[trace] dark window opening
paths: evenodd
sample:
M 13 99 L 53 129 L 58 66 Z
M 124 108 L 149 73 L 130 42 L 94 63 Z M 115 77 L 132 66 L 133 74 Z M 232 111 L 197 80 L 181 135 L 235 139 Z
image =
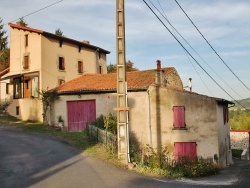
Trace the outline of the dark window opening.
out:
M 80 54 L 81 50 L 81 46 L 78 46 L 78 51 Z
M 27 48 L 28 44 L 28 34 L 26 34 L 25 37 L 25 45 Z
M 24 64 L 23 68 L 26 69 L 30 68 L 29 67 L 29 56 L 24 56 Z
M 14 90 L 13 88 L 14 96 L 13 94 L 14 99 L 18 99 L 22 97 L 21 92 L 21 79 L 19 78 L 15 78 L 13 82 L 13 84 Z
M 78 73 L 83 73 L 83 62 L 82 61 L 78 61 Z
M 59 47 L 62 47 L 63 43 L 64 42 L 60 40 L 59 43 Z
M 65 83 L 65 80 L 61 79 L 59 79 L 58 83 L 59 81 L 59 85 L 61 85 Z
M 6 83 L 6 94 L 9 94 L 9 83 Z
M 59 70 L 65 70 L 65 65 L 64 58 L 63 57 L 59 57 Z
M 20 112 L 20 110 L 19 106 L 16 106 L 16 115 L 18 116 Z
M 102 71 L 102 66 L 100 64 L 99 69 L 99 73 L 102 74 L 103 72 L 102 73 L 103 69 Z

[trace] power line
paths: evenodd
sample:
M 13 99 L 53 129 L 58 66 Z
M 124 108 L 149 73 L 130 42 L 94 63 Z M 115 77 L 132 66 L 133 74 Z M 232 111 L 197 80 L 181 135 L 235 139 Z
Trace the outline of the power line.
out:
M 175 39 L 181 46 L 189 55 L 206 74 L 215 82 L 217 86 L 221 88 L 229 97 L 235 101 L 236 101 L 222 86 L 220 86 L 218 82 L 203 68 L 200 64 L 192 55 L 183 45 L 175 36 L 165 24 L 154 11 L 148 4 L 145 0 L 143 0 L 143 1 L 151 11 L 163 25 L 168 31 Z M 244 106 L 237 101 L 237 103 L 244 108 L 245 108 Z
M 172 28 L 173 33 L 175 33 L 175 32 L 180 36 L 181 36 L 182 39 L 195 51 L 191 46 L 185 39 L 178 31 L 170 22 L 166 15 L 165 11 L 163 9 L 159 0 L 157 0 L 158 3 L 164 15 L 162 15 L 162 14 L 155 5 L 150 1 L 150 3 L 154 6 L 156 10 L 158 10 L 158 11 L 169 24 Z M 212 92 L 211 91 L 206 84 L 199 73 L 190 59 L 190 58 L 184 49 L 183 50 L 189 61 L 192 66 L 202 82 L 205 86 L 212 96 L 213 96 Z M 176 34 L 174 35 L 178 38 L 176 35 Z
M 244 98 L 239 94 L 218 74 L 216 72 L 200 55 L 199 54 L 190 44 L 180 33 L 171 23 L 168 19 L 159 1 L 157 0 L 160 6 L 162 11 L 163 11 L 164 15 L 163 15 L 160 11 L 151 1 L 151 0 L 148 1 L 154 6 L 154 7 L 168 23 L 173 29 L 173 30 L 177 32 L 178 34 L 187 44 L 199 57 L 216 75 L 233 91 L 234 91 L 235 94 L 242 99 Z M 210 92 L 211 94 L 211 92 L 208 88 L 205 83 L 204 84 Z M 197 71 L 196 71 L 200 78 L 201 78 Z M 191 63 L 190 59 L 189 60 Z M 192 62 L 191 64 L 193 65 Z M 194 69 L 196 70 L 195 67 Z M 201 80 L 203 81 L 202 78 Z
M 10 22 L 14 22 L 17 21 L 21 18 L 24 18 L 36 13 L 48 8 L 54 5 L 62 2 L 63 1 L 65 0 L 61 0 L 59 1 L 58 1 L 54 3 L 42 8 L 30 13 L 19 18 L 12 21 Z
M 200 31 L 191 19 L 184 10 L 178 2 L 177 0 L 175 0 L 175 1 L 186 16 L 190 21 L 192 24 L 200 34 L 206 42 L 215 53 L 223 63 L 230 71 L 246 88 L 250 91 L 250 88 L 246 86 L 246 84 L 238 77 L 226 63 L 217 52 L 208 41 Z

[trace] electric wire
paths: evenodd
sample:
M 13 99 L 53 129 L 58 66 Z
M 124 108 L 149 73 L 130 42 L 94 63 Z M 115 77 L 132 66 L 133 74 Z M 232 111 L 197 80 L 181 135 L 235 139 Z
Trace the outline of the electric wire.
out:
M 61 0 L 59 1 L 58 1 L 49 5 L 37 10 L 26 15 L 22 16 L 19 18 L 12 21 L 10 22 L 14 22 L 20 20 L 20 18 L 24 18 L 36 13 L 48 8 L 52 6 L 62 2 L 63 1 L 65 0 Z M 7 24 L 6 22 L 5 26 Z
M 155 5 L 150 1 L 150 2 L 158 11 L 166 20 L 170 25 L 172 28 L 172 30 L 176 37 L 178 38 L 176 34 L 177 33 L 182 37 L 184 41 L 189 44 L 184 38 L 178 31 L 170 22 L 166 15 L 165 11 L 163 10 L 163 6 L 162 8 L 160 1 L 159 3 L 159 0 L 157 0 L 158 3 L 164 15 L 164 17 Z M 212 96 L 213 96 L 212 92 L 211 91 L 208 87 L 204 80 L 203 80 L 201 76 L 195 67 L 187 53 L 183 48 L 184 53 L 188 59 L 190 63 L 194 69 L 196 73 L 199 77 L 202 82 Z
M 244 108 L 245 108 L 242 104 L 235 100 L 223 87 L 210 75 L 201 65 L 192 55 L 184 46 L 175 36 L 166 25 L 154 11 L 145 0 L 142 1 L 146 4 L 146 5 L 157 18 L 168 31 L 175 39 L 181 46 L 189 55 L 196 63 L 209 77 L 213 80 L 215 84 L 225 92 L 229 97 L 235 101 L 241 106 Z
M 160 10 L 153 4 L 151 0 L 148 1 L 154 6 L 154 7 L 168 23 L 173 29 L 186 43 L 196 54 L 214 73 L 215 74 L 221 79 L 224 83 L 225 84 L 239 97 L 242 99 L 244 98 L 230 86 L 216 71 L 203 59 L 200 55 L 190 44 L 180 33 L 171 23 L 167 17 L 159 1 L 160 0 L 157 0 L 159 5 L 160 6 L 162 11 L 163 11 L 164 15 L 160 12 Z M 208 88 L 206 84 L 205 85 L 210 93 L 212 93 Z M 199 74 L 197 73 L 199 76 L 201 78 Z
M 191 19 L 182 7 L 178 2 L 177 0 L 174 1 L 178 4 L 178 5 L 182 11 L 190 21 L 192 24 L 200 34 L 206 42 L 214 52 L 219 58 L 223 63 L 230 71 L 243 85 L 244 86 L 246 87 L 249 92 L 250 90 L 249 86 L 248 88 L 247 86 L 233 71 L 226 63 L 222 58 L 212 46 L 201 32 Z

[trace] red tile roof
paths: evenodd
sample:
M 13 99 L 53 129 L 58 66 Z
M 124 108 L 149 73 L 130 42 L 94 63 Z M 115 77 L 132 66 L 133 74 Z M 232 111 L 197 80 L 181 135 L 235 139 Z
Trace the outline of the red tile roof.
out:
M 10 69 L 9 67 L 5 69 L 0 72 L 0 78 L 4 75 L 8 73 Z
M 64 84 L 58 87 L 57 89 L 59 93 L 70 93 L 85 92 L 106 91 L 115 91 L 117 87 L 117 76 L 116 72 L 111 74 L 86 74 L 67 82 Z M 134 90 L 147 89 L 150 85 L 155 83 L 155 79 L 156 69 L 151 70 L 127 72 L 127 76 L 128 90 Z M 175 68 L 171 67 L 167 68 L 163 68 L 164 74 L 167 74 L 173 70 L 175 70 Z

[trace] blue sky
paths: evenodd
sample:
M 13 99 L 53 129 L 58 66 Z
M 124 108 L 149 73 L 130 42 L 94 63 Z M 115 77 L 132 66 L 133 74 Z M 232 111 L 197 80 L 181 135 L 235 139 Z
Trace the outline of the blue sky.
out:
M 126 59 L 134 62 L 134 66 L 142 70 L 155 68 L 157 59 L 162 60 L 162 67 L 172 66 L 176 68 L 183 82 L 184 86 L 188 84 L 188 78 L 192 78 L 193 82 L 193 91 L 205 95 L 232 100 L 231 97 L 215 84 L 207 75 L 184 51 L 176 41 L 157 19 L 144 3 L 142 0 L 125 0 L 126 22 Z M 182 7 L 214 48 L 222 58 L 238 77 L 250 88 L 250 0 L 178 0 Z M 116 0 L 81 0 L 75 1 L 65 0 L 55 5 L 24 18 L 29 27 L 40 29 L 49 32 L 54 33 L 57 28 L 61 29 L 66 37 L 72 38 L 80 41 L 89 40 L 91 44 L 96 45 L 111 51 L 111 55 L 108 55 L 107 63 L 116 63 Z M 181 41 L 199 63 L 219 84 L 225 90 L 235 99 L 250 98 L 250 91 L 244 87 L 215 54 L 196 30 L 175 2 L 174 0 L 151 0 L 167 17 L 172 24 L 193 47 L 198 52 L 199 56 L 182 40 Z M 24 0 L 20 1 L 8 0 L 0 0 L 0 16 L 5 24 L 58 1 L 56 0 Z M 8 25 L 5 25 L 5 30 L 9 31 Z M 166 26 L 170 27 L 166 21 Z M 150 4 L 149 0 L 146 1 Z

